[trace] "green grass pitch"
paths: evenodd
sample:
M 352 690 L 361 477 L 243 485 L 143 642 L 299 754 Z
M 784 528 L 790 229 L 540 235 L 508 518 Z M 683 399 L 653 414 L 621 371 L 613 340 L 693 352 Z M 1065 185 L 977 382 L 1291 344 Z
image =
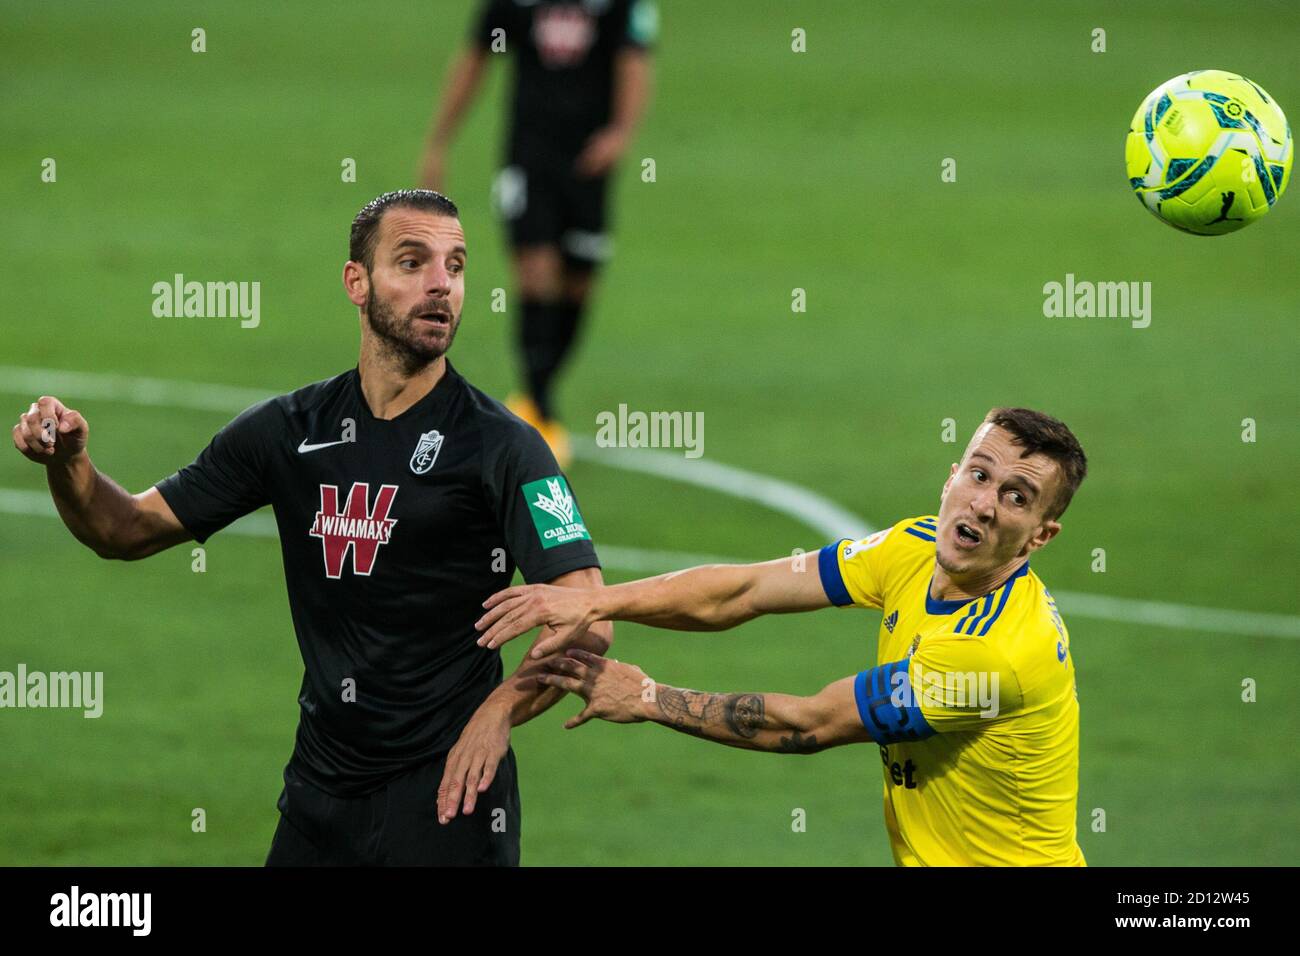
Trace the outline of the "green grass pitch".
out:
M 1243 71 L 1300 118 L 1295 6 L 1208 4 L 772 4 L 663 2 L 655 102 L 615 186 L 616 253 L 559 399 L 575 431 L 592 434 L 597 413 L 618 407 L 705 412 L 705 458 L 803 484 L 879 525 L 935 509 L 947 467 L 990 405 L 1039 406 L 1067 420 L 1090 453 L 1091 475 L 1035 569 L 1054 590 L 1295 615 L 1300 438 L 1295 385 L 1300 196 L 1288 196 L 1258 225 L 1218 240 L 1181 236 L 1139 208 L 1125 181 L 1122 145 L 1132 109 L 1158 82 L 1196 67 Z M 338 282 L 351 215 L 374 194 L 411 183 L 443 71 L 470 20 L 467 3 L 398 2 L 359 17 L 356 4 L 5 3 L 0 113 L 6 305 L 0 318 L 0 364 L 218 383 L 277 392 L 333 375 L 355 363 L 357 320 Z M 275 542 L 225 534 L 208 543 L 206 574 L 192 574 L 186 547 L 132 565 L 99 561 L 50 517 L 0 512 L 0 669 L 104 671 L 105 716 L 90 721 L 71 711 L 0 710 L 0 864 L 261 864 L 274 828 L 281 770 L 291 751 L 300 669 Z M 1082 710 L 1079 839 L 1090 864 L 1234 865 L 1296 862 L 1300 660 L 1296 641 L 1088 619 L 1061 602 L 1078 662 Z M 648 726 L 559 728 L 573 700 L 514 733 L 521 772 L 525 864 L 889 864 L 877 748 L 859 745 L 804 758 L 738 752 Z M 727 634 L 689 635 L 618 625 L 615 652 L 669 683 L 710 690 L 811 692 L 874 661 L 877 614 L 832 611 L 757 621 Z M 814 528 L 726 495 L 580 461 L 570 473 L 597 544 L 764 559 L 825 544 Z M 488 190 L 498 162 L 506 68 L 498 63 L 452 154 L 450 185 L 469 239 L 468 301 L 452 359 L 472 382 L 501 397 L 515 382 L 507 318 L 488 309 L 490 289 L 512 285 Z M 190 461 L 229 416 L 55 393 L 88 416 L 95 464 L 136 492 Z M 261 326 L 242 330 L 235 319 L 154 319 L 149 288 L 174 275 L 262 282 Z M 1083 280 L 1152 282 L 1152 323 L 1044 317 L 1042 286 L 1070 273 Z M 0 490 L 43 492 L 42 472 L 12 452 L 0 457 Z M 0 375 L 0 396 L 15 419 L 37 395 Z M 956 419 L 961 445 L 941 441 L 943 419 Z M 190 52 L 193 28 L 207 30 L 207 53 Z M 807 53 L 790 52 L 793 28 L 807 31 Z M 207 811 L 207 833 L 190 832 L 193 808 Z M 806 289 L 807 312 L 790 311 L 792 288 Z M 656 182 L 638 177 L 640 158 L 655 159 Z M 40 181 L 45 157 L 57 160 L 57 183 Z M 356 159 L 357 182 L 340 181 L 343 159 Z M 1257 442 L 1241 441 L 1242 419 L 1257 421 Z M 1257 681 L 1258 702 L 1242 703 L 1244 678 Z M 1107 52 L 1090 51 L 1095 27 L 1106 29 Z M 940 181 L 943 159 L 956 159 L 957 181 Z M 1094 548 L 1106 549 L 1107 572 L 1091 571 Z M 806 810 L 806 832 L 791 832 L 793 810 Z

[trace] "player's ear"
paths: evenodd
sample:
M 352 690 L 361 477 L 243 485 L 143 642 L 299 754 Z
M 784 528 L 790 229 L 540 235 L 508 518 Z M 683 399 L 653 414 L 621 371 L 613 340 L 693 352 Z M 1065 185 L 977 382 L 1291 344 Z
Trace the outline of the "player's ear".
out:
M 365 306 L 369 290 L 369 276 L 363 264 L 350 260 L 344 265 L 342 277 L 344 289 L 350 301 L 359 308 Z
M 950 474 L 944 484 L 941 494 L 941 502 L 946 495 L 953 479 L 956 475 L 958 468 L 958 463 L 953 463 L 950 470 Z
M 1025 550 L 1025 556 L 1042 548 L 1061 531 L 1061 524 L 1055 520 L 1044 520 L 1027 543 Z
M 1051 489 L 1054 493 L 1050 498 L 1045 495 L 1042 499 L 1044 506 L 1044 513 L 1041 523 L 1027 543 L 1024 551 L 1025 556 L 1043 547 L 1060 532 L 1061 526 L 1058 520 L 1059 514 L 1054 517 L 1048 517 L 1049 509 L 1056 499 L 1055 493 L 1060 491 L 1060 483 L 1065 477 L 1058 466 L 1057 473 L 1057 486 Z

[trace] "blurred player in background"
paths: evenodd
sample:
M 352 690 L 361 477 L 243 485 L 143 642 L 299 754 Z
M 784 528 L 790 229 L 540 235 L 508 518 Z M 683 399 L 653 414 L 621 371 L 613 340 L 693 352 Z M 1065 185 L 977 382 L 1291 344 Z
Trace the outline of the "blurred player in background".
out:
M 1060 533 L 1060 518 L 1086 474 L 1086 458 L 1074 435 L 1061 421 L 1026 408 L 992 409 L 944 483 L 938 515 L 907 519 L 859 541 L 840 540 L 823 547 L 814 563 L 799 556 L 759 564 L 707 566 L 594 590 L 514 587 L 488 599 L 481 640 L 492 647 L 537 625 L 546 625 L 534 653 L 550 653 L 578 636 L 593 621 L 623 620 L 678 630 L 722 630 L 764 614 L 853 606 L 883 609 L 875 666 L 836 681 L 811 698 L 777 694 L 713 694 L 656 684 L 634 665 L 601 659 L 578 649 L 552 661 L 541 681 L 581 695 L 589 704 L 567 727 L 597 716 L 615 722 L 655 721 L 682 732 L 739 748 L 808 754 L 839 744 L 874 742 L 881 748 L 885 821 L 898 865 L 1085 865 L 1076 837 L 1079 709 L 1069 635 L 1045 584 L 1029 569 L 1029 557 Z
M 647 103 L 651 82 L 650 48 L 658 31 L 655 0 L 588 0 L 560 2 L 529 0 L 484 0 L 468 44 L 451 65 L 423 164 L 422 184 L 437 191 L 443 189 L 451 140 L 478 89 L 489 55 L 503 53 L 514 57 L 515 73 L 504 166 L 493 185 L 494 203 L 508 225 L 517 287 L 517 331 L 525 391 L 508 398 L 507 407 L 541 431 L 562 467 L 570 458 L 568 432 L 558 421 L 552 392 L 557 374 L 572 350 L 598 267 L 608 260 L 612 248 L 606 204 L 610 174 L 629 145 Z

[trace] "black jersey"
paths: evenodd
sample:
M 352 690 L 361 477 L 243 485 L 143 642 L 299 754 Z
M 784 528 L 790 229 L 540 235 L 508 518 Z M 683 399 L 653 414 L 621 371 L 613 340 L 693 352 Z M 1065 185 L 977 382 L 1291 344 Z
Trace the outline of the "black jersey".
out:
M 625 47 L 648 48 L 657 30 L 657 9 L 653 0 L 568 0 L 564 3 L 533 0 L 485 0 L 470 41 L 484 49 L 492 50 L 494 42 L 504 42 L 504 52 L 515 60 L 512 116 L 508 160 L 515 163 L 525 158 L 571 160 L 592 132 L 609 123 L 613 88 L 613 65 L 616 52 Z
M 226 425 L 193 463 L 159 483 L 158 489 L 183 525 L 200 542 L 249 511 L 271 504 L 279 530 L 290 608 L 305 668 L 300 697 L 300 720 L 291 764 L 305 780 L 342 797 L 369 792 L 420 760 L 449 750 L 476 708 L 503 678 L 500 654 L 477 647 L 475 627 L 486 596 L 508 585 L 517 566 L 530 584 L 599 564 L 575 498 L 549 449 L 537 432 L 462 378 L 448 362 L 444 375 L 430 392 L 393 420 L 376 419 L 365 402 L 357 369 L 255 405 Z

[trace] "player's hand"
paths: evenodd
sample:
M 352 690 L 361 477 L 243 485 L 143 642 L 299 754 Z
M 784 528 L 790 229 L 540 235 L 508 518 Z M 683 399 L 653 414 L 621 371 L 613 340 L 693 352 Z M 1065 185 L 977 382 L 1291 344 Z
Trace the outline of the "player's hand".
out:
M 425 188 L 442 192 L 446 174 L 446 151 L 445 147 L 435 145 L 430 147 L 426 153 L 421 172 L 421 185 Z
M 646 704 L 654 699 L 654 682 L 636 665 L 601 657 L 577 648 L 570 648 L 565 655 L 547 663 L 547 672 L 537 677 L 540 683 L 580 695 L 586 702 L 586 708 L 564 724 L 565 729 L 572 729 L 595 717 L 620 724 L 647 720 Z
M 63 405 L 56 397 L 42 396 L 21 416 L 12 431 L 15 447 L 28 459 L 46 465 L 63 463 L 84 452 L 88 438 L 88 424 L 80 413 Z
M 628 146 L 628 136 L 626 132 L 616 127 L 608 126 L 594 132 L 586 142 L 574 165 L 575 172 L 582 177 L 597 177 L 607 173 L 622 155 Z
M 509 714 L 489 701 L 479 707 L 465 727 L 446 760 L 443 777 L 438 790 L 437 808 L 439 824 L 446 824 L 461 811 L 468 815 L 473 813 L 478 795 L 486 791 L 494 779 L 501 761 L 508 751 L 511 726 Z
M 532 659 L 539 659 L 570 647 L 583 637 L 594 620 L 591 616 L 591 589 L 542 585 L 525 585 L 502 590 L 492 595 L 483 605 L 488 611 L 474 624 L 481 634 L 477 642 L 479 646 L 494 649 L 539 625 L 545 625 L 529 654 Z

